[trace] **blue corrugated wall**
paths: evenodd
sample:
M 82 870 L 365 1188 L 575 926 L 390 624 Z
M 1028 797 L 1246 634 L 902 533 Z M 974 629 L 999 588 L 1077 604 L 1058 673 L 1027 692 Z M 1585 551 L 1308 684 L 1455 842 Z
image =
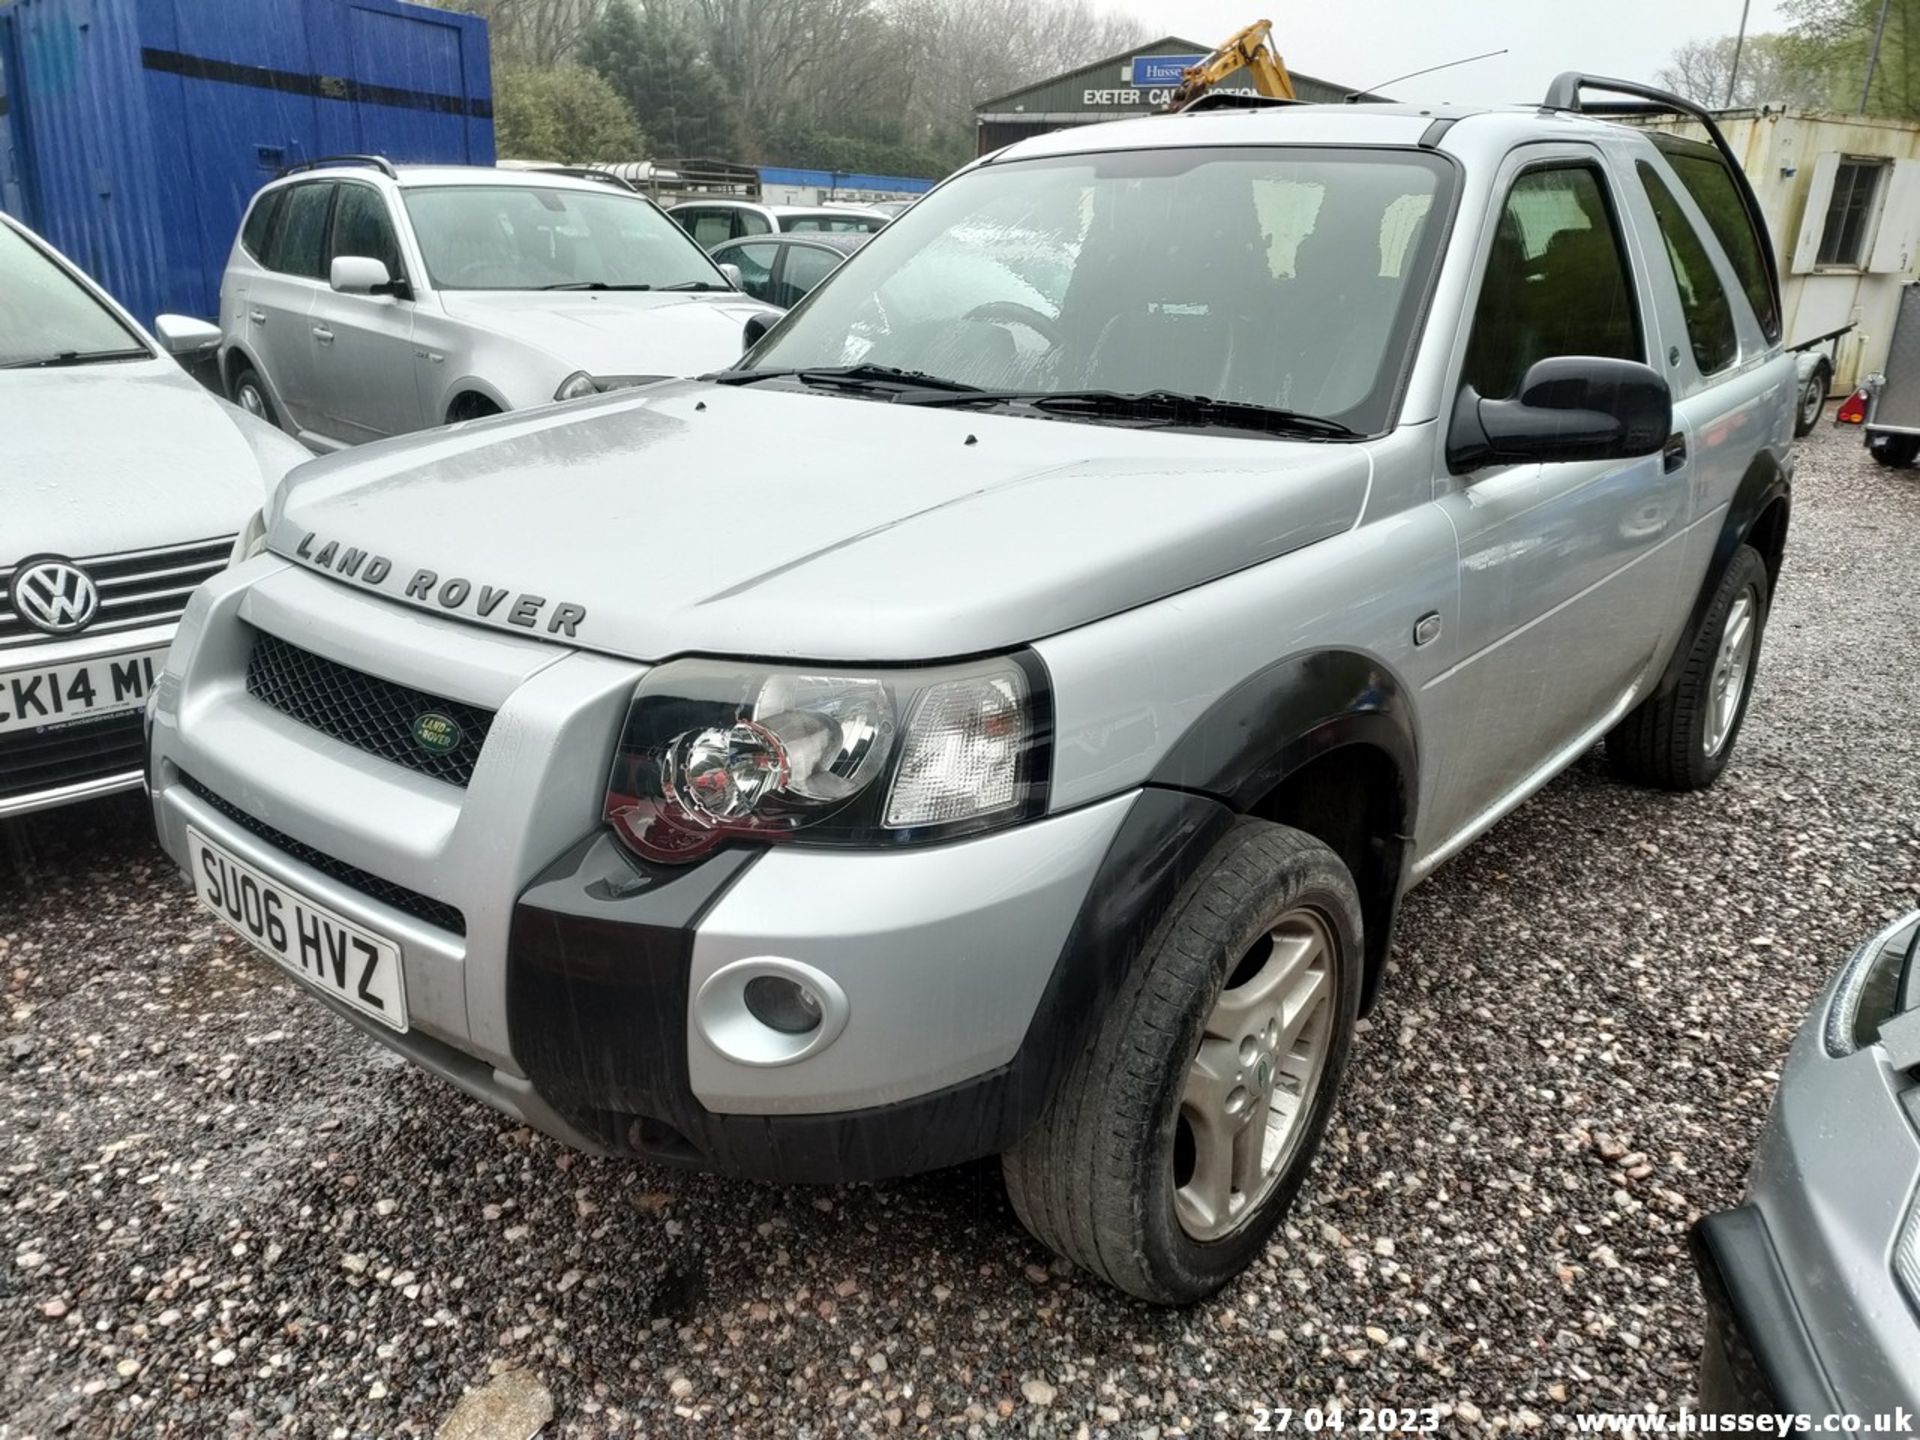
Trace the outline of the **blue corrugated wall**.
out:
M 213 317 L 222 269 L 248 198 L 285 165 L 329 154 L 377 152 L 397 161 L 492 164 L 491 80 L 483 20 L 392 0 L 6 0 L 0 0 L 0 205 L 21 216 L 100 280 L 144 322 L 164 310 Z

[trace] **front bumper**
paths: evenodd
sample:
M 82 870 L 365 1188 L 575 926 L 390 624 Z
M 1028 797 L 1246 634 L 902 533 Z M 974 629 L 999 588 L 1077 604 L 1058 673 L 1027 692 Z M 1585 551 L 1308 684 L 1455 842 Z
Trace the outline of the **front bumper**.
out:
M 1841 1407 L 1808 1332 L 1761 1212 L 1750 1205 L 1704 1218 L 1692 1231 L 1692 1249 L 1709 1315 L 1699 1379 L 1701 1411 L 1718 1414 L 1804 1414 L 1822 1418 L 1839 1412 Z
M 624 852 L 598 822 L 609 758 L 641 666 L 426 617 L 263 556 L 209 584 L 185 619 L 152 715 L 152 787 L 161 842 L 180 861 L 190 825 L 261 871 L 400 945 L 411 1030 L 369 1032 L 478 1097 L 575 1145 L 699 1163 L 771 1179 L 838 1180 L 922 1170 L 1003 1149 L 1036 1114 L 1061 1060 L 1127 961 L 1111 926 L 1132 937 L 1185 875 L 1188 845 L 1221 821 L 1213 802 L 1166 792 L 1130 794 L 956 844 L 875 853 L 823 848 L 730 849 L 692 867 L 647 867 Z M 432 779 L 312 730 L 246 693 L 246 664 L 256 629 L 360 670 L 496 713 L 467 787 Z M 744 958 L 774 956 L 819 969 L 845 992 L 851 1014 L 833 1044 L 785 1065 L 742 1063 L 702 1037 L 690 1000 L 713 972 Z M 388 902 L 394 886 L 458 918 L 464 934 Z
M 0 820 L 136 789 L 143 781 L 144 751 L 141 712 L 137 709 L 94 720 L 50 724 L 40 729 L 9 732 L 0 736 Z M 0 677 L 15 671 L 42 671 L 79 662 L 164 649 L 173 639 L 175 625 L 171 622 L 96 635 L 80 635 L 0 648 Z

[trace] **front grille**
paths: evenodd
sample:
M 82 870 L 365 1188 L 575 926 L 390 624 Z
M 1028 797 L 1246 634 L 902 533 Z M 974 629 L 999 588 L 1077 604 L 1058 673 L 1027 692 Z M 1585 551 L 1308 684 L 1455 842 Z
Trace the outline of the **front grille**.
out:
M 294 839 L 250 815 L 220 797 L 192 777 L 183 773 L 180 777 L 189 790 L 224 817 L 298 862 L 371 898 L 436 927 L 464 937 L 467 925 L 460 909 L 340 861 Z
M 57 728 L 14 732 L 0 736 L 0 801 L 141 770 L 144 764 L 144 740 L 141 713 L 137 710 L 92 721 L 78 721 Z
M 247 690 L 254 698 L 327 735 L 380 758 L 463 788 L 469 783 L 495 713 L 366 674 L 300 648 L 264 632 L 256 632 L 247 673 Z M 458 741 L 444 753 L 429 751 L 415 736 L 416 721 L 430 713 L 448 717 L 458 729 Z
M 98 613 L 82 633 L 91 636 L 175 621 L 181 616 L 192 592 L 227 565 L 235 538 L 230 535 L 176 546 L 74 559 L 74 563 L 92 579 L 100 596 Z M 9 592 L 17 564 L 0 569 L 0 648 L 47 641 L 47 635 L 32 628 L 12 610 Z

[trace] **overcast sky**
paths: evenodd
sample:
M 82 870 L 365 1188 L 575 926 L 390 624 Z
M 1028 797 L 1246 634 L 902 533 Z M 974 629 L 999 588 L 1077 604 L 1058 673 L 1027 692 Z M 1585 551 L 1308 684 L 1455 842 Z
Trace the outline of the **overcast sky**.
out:
M 1275 42 L 1290 68 L 1356 88 L 1369 88 L 1419 68 L 1506 46 L 1510 53 L 1389 87 L 1393 98 L 1416 101 L 1535 101 L 1557 73 L 1570 69 L 1648 81 L 1685 40 L 1731 34 L 1739 27 L 1742 0 L 1338 0 L 1334 3 L 1305 4 L 1260 0 L 1109 0 L 1120 9 L 1138 16 L 1155 37 L 1169 32 L 1212 46 L 1262 15 L 1276 20 Z M 1779 0 L 1752 0 L 1749 34 L 1782 28 Z

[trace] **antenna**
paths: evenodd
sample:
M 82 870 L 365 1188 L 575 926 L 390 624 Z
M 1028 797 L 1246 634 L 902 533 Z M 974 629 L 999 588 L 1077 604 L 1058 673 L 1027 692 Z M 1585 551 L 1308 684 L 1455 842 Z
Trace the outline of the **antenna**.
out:
M 1405 80 L 1509 53 L 1508 47 L 1498 49 L 1442 63 L 1392 78 L 1362 90 L 1349 93 L 1344 99 L 1347 104 L 1357 103 L 1363 96 L 1383 89 L 1387 86 L 1397 84 Z

